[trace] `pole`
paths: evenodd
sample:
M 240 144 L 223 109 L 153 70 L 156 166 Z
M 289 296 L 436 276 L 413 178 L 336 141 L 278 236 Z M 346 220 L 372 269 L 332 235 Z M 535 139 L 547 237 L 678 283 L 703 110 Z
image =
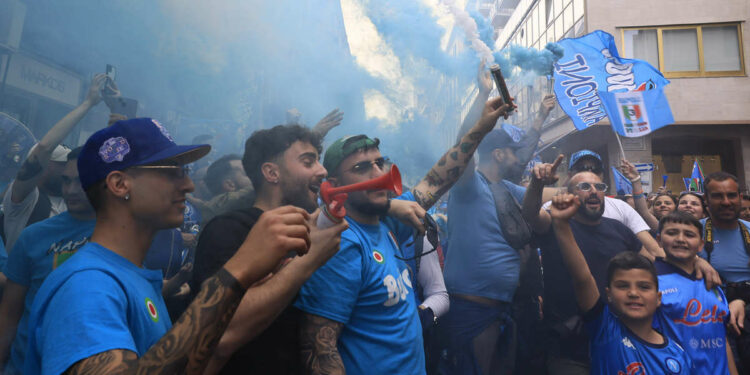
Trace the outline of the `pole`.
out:
M 616 132 L 614 132 L 615 136 L 616 136 L 617 142 L 619 146 L 621 153 L 623 159 L 627 159 L 625 153 L 624 149 L 622 144 L 618 133 Z

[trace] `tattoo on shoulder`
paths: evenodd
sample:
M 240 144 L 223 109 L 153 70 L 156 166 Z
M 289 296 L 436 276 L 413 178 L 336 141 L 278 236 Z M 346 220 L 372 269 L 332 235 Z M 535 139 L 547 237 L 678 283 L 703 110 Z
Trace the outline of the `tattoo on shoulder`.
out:
M 35 177 L 41 173 L 43 169 L 36 155 L 32 155 L 24 161 L 17 173 L 16 179 L 20 181 L 26 181 L 30 179 Z
M 342 323 L 337 322 L 311 314 L 305 314 L 302 319 L 302 328 L 300 334 L 300 345 L 302 360 L 306 369 L 309 374 L 344 374 L 345 370 L 343 366 L 343 362 L 337 349 L 337 342 L 343 327 Z

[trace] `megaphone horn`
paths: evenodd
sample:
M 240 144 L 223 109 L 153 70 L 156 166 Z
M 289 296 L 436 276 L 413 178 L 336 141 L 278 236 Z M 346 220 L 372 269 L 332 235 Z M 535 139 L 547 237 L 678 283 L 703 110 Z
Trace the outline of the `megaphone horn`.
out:
M 349 185 L 337 187 L 333 187 L 328 181 L 322 182 L 320 189 L 320 195 L 322 199 L 326 204 L 330 204 L 333 198 L 337 195 L 356 191 L 371 190 L 387 190 L 394 191 L 398 195 L 402 195 L 402 182 L 400 173 L 396 165 L 392 165 L 389 172 L 379 177 L 366 181 Z

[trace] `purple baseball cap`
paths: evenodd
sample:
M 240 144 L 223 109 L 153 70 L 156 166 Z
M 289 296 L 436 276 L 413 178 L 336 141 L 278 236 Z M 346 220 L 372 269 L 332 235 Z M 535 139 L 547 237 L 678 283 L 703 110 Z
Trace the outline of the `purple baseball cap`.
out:
M 206 144 L 196 145 L 177 145 L 163 126 L 156 120 L 149 118 L 137 118 L 119 121 L 110 126 L 100 130 L 90 136 L 84 145 L 78 158 L 78 168 L 80 181 L 84 191 L 99 181 L 104 180 L 111 171 L 120 171 L 135 166 L 152 164 L 161 161 L 171 161 L 181 165 L 193 162 L 208 154 L 212 146 Z

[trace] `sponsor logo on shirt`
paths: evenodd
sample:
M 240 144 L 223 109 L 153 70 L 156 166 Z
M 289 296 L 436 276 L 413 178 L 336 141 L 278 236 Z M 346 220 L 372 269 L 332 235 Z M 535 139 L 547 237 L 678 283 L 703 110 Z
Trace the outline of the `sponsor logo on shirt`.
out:
M 620 371 L 618 371 L 618 375 L 646 375 L 645 368 L 642 363 L 638 362 L 634 362 L 629 364 L 626 368 L 626 372 Z
M 690 346 L 694 349 L 714 349 L 723 348 L 725 344 L 723 337 L 709 338 L 698 338 L 692 337 L 689 341 Z
M 680 290 L 678 288 L 674 287 L 673 288 L 669 288 L 662 291 L 661 290 L 662 295 L 670 294 L 672 293 L 676 293 Z
M 387 299 L 384 303 L 384 306 L 392 306 L 406 299 L 412 286 L 408 271 L 405 268 L 399 277 L 395 277 L 389 274 L 384 278 L 383 283 L 387 290 Z
M 681 365 L 676 359 L 669 357 L 665 360 L 666 369 L 669 371 L 674 374 L 679 374 L 681 370 Z
M 629 339 L 628 337 L 624 337 L 622 340 L 623 345 L 626 347 L 633 349 L 635 349 L 634 345 L 632 343 Z
M 89 237 L 84 237 L 78 240 L 70 240 L 57 242 L 52 244 L 46 252 L 47 255 L 54 255 L 53 264 L 53 270 L 59 266 L 74 254 L 77 250 L 88 242 Z
M 145 297 L 145 303 L 147 310 L 148 313 L 150 317 L 153 322 L 158 322 L 159 320 L 158 312 L 154 304 L 151 299 L 147 297 L 146 299 Z
M 718 308 L 718 304 L 712 307 L 704 309 L 700 301 L 694 298 L 689 301 L 686 307 L 682 318 L 674 320 L 674 322 L 690 326 L 696 326 L 702 324 L 719 323 L 723 323 L 726 311 L 717 312 Z

